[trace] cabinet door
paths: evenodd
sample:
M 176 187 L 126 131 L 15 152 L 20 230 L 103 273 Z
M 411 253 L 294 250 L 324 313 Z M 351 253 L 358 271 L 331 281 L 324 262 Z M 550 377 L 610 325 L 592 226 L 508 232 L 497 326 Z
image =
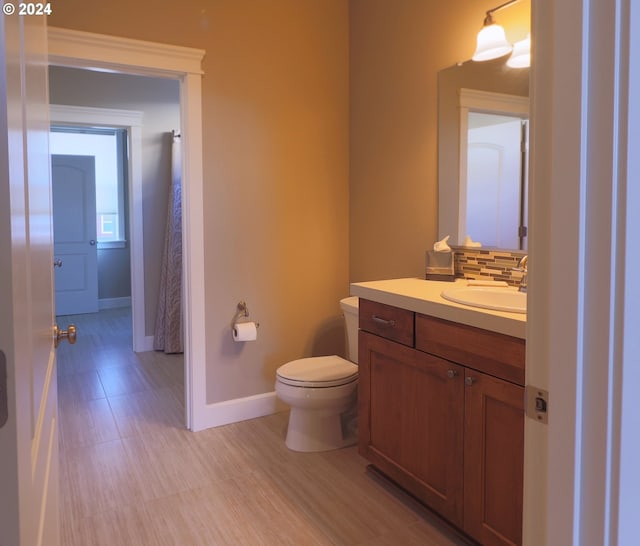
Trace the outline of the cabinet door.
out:
M 484 545 L 519 545 L 522 541 L 523 471 L 524 443 L 524 388 L 496 378 L 466 369 L 465 385 L 464 466 L 464 530 Z
M 447 361 L 362 331 L 359 338 L 359 452 L 393 480 L 457 525 L 462 525 L 462 459 L 463 437 L 464 369 Z

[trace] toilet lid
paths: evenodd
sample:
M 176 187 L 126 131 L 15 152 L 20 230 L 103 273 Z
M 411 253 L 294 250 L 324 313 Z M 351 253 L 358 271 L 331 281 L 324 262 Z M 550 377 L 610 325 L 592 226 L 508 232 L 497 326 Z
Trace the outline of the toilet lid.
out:
M 327 387 L 343 385 L 357 379 L 358 373 L 358 366 L 349 361 L 337 356 L 327 356 L 323 357 L 317 357 L 305 358 L 292 361 L 280 366 L 277 370 L 277 376 L 280 381 L 286 384 L 299 386 L 314 387 Z

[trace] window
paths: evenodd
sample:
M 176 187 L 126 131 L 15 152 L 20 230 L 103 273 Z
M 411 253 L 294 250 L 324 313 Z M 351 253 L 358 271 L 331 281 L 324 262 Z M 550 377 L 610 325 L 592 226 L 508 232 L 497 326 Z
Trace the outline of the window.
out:
M 96 176 L 96 226 L 98 248 L 108 248 L 123 247 L 125 243 L 125 187 L 124 183 L 127 134 L 125 129 L 80 128 L 76 127 L 52 127 L 50 135 L 50 154 L 95 156 Z

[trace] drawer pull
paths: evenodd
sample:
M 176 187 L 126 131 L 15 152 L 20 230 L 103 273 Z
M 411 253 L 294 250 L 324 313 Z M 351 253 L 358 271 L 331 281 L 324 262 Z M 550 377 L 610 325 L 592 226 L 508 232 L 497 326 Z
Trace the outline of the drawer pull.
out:
M 449 369 L 447 372 L 447 374 L 448 378 L 452 379 L 458 376 L 459 375 L 458 371 L 453 369 Z
M 396 323 L 395 324 L 395 320 L 390 320 L 379 317 L 376 315 L 372 315 L 372 319 L 374 322 L 388 326 L 394 327 Z
M 477 379 L 475 377 L 471 376 L 467 376 L 465 379 L 465 384 L 468 386 L 472 386 L 476 383 Z

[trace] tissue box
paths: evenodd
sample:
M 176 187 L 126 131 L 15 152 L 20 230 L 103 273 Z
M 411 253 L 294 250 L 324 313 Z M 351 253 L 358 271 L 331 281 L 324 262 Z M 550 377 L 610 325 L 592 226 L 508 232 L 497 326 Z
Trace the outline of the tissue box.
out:
M 426 251 L 426 279 L 430 280 L 447 281 L 451 282 L 455 280 L 453 252 L 437 252 L 432 250 Z

